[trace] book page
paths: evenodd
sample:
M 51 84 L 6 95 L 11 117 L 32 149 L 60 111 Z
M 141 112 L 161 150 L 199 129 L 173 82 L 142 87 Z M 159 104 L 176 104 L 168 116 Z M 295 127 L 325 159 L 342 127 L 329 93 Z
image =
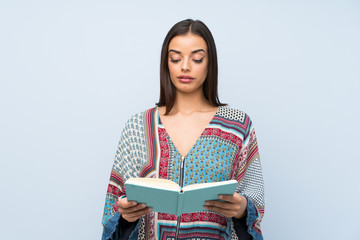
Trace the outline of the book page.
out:
M 235 180 L 229 180 L 227 181 L 218 182 L 206 183 L 192 184 L 187 186 L 183 188 L 184 191 L 189 190 L 200 189 L 204 188 L 213 187 L 226 184 L 233 183 L 233 182 L 237 183 L 237 181 Z
M 164 189 L 174 190 L 178 191 L 180 188 L 178 184 L 172 181 L 167 179 L 153 178 L 131 178 L 126 181 L 126 182 L 130 184 L 135 184 L 150 187 L 154 187 Z

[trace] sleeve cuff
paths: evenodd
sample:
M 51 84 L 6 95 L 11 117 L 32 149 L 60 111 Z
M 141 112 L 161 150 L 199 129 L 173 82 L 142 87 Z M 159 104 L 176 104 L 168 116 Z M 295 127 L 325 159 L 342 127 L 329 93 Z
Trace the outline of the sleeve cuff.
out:
M 117 240 L 130 239 L 130 237 L 135 234 L 132 234 L 138 227 L 140 221 L 138 220 L 135 222 L 129 222 L 122 218 L 120 213 L 118 211 L 113 217 L 109 219 L 109 221 L 104 227 L 103 231 L 102 240 Z
M 246 196 L 245 196 L 247 200 L 247 214 L 246 218 L 247 232 L 251 235 L 254 240 L 263 240 L 263 236 L 254 229 L 253 226 L 255 222 L 258 218 L 258 213 L 257 209 L 250 199 Z

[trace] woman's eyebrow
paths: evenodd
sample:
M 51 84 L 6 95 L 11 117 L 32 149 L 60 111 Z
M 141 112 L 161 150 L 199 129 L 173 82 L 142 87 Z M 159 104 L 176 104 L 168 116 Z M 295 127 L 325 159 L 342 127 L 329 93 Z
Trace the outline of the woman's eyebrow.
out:
M 181 54 L 181 52 L 176 50 L 171 49 L 167 52 L 171 53 L 169 52 L 174 52 L 178 54 Z
M 195 53 L 201 52 L 201 51 L 205 53 L 206 53 L 205 50 L 201 49 L 198 49 L 191 52 L 192 53 L 194 54 Z
M 204 49 L 198 49 L 191 52 L 193 54 L 200 52 L 202 52 L 206 53 Z M 178 54 L 181 54 L 181 51 L 173 50 L 175 49 L 171 49 L 167 52 L 171 53 L 169 52 L 174 52 Z

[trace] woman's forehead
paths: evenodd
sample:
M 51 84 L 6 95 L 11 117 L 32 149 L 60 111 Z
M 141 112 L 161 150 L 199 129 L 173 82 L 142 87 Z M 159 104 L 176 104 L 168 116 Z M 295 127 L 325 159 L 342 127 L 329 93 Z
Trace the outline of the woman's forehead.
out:
M 189 52 L 190 53 L 195 51 L 200 52 L 201 49 L 207 52 L 207 45 L 204 39 L 200 36 L 190 33 L 189 33 L 185 35 L 180 35 L 176 36 L 170 41 L 168 50 L 174 50 L 183 53 Z

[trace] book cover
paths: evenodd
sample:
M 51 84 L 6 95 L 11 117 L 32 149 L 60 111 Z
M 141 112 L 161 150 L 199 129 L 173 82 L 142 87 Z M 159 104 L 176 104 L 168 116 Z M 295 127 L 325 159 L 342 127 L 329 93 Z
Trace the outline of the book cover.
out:
M 188 213 L 205 210 L 203 206 L 207 200 L 219 200 L 218 197 L 219 194 L 233 195 L 238 184 L 236 180 L 231 180 L 220 182 L 193 184 L 182 188 L 176 183 L 166 179 L 152 178 L 130 178 L 125 183 L 127 199 L 130 201 L 134 200 L 140 203 L 146 203 L 146 205 L 153 208 L 153 211 L 177 215 L 178 216 L 184 213 Z

